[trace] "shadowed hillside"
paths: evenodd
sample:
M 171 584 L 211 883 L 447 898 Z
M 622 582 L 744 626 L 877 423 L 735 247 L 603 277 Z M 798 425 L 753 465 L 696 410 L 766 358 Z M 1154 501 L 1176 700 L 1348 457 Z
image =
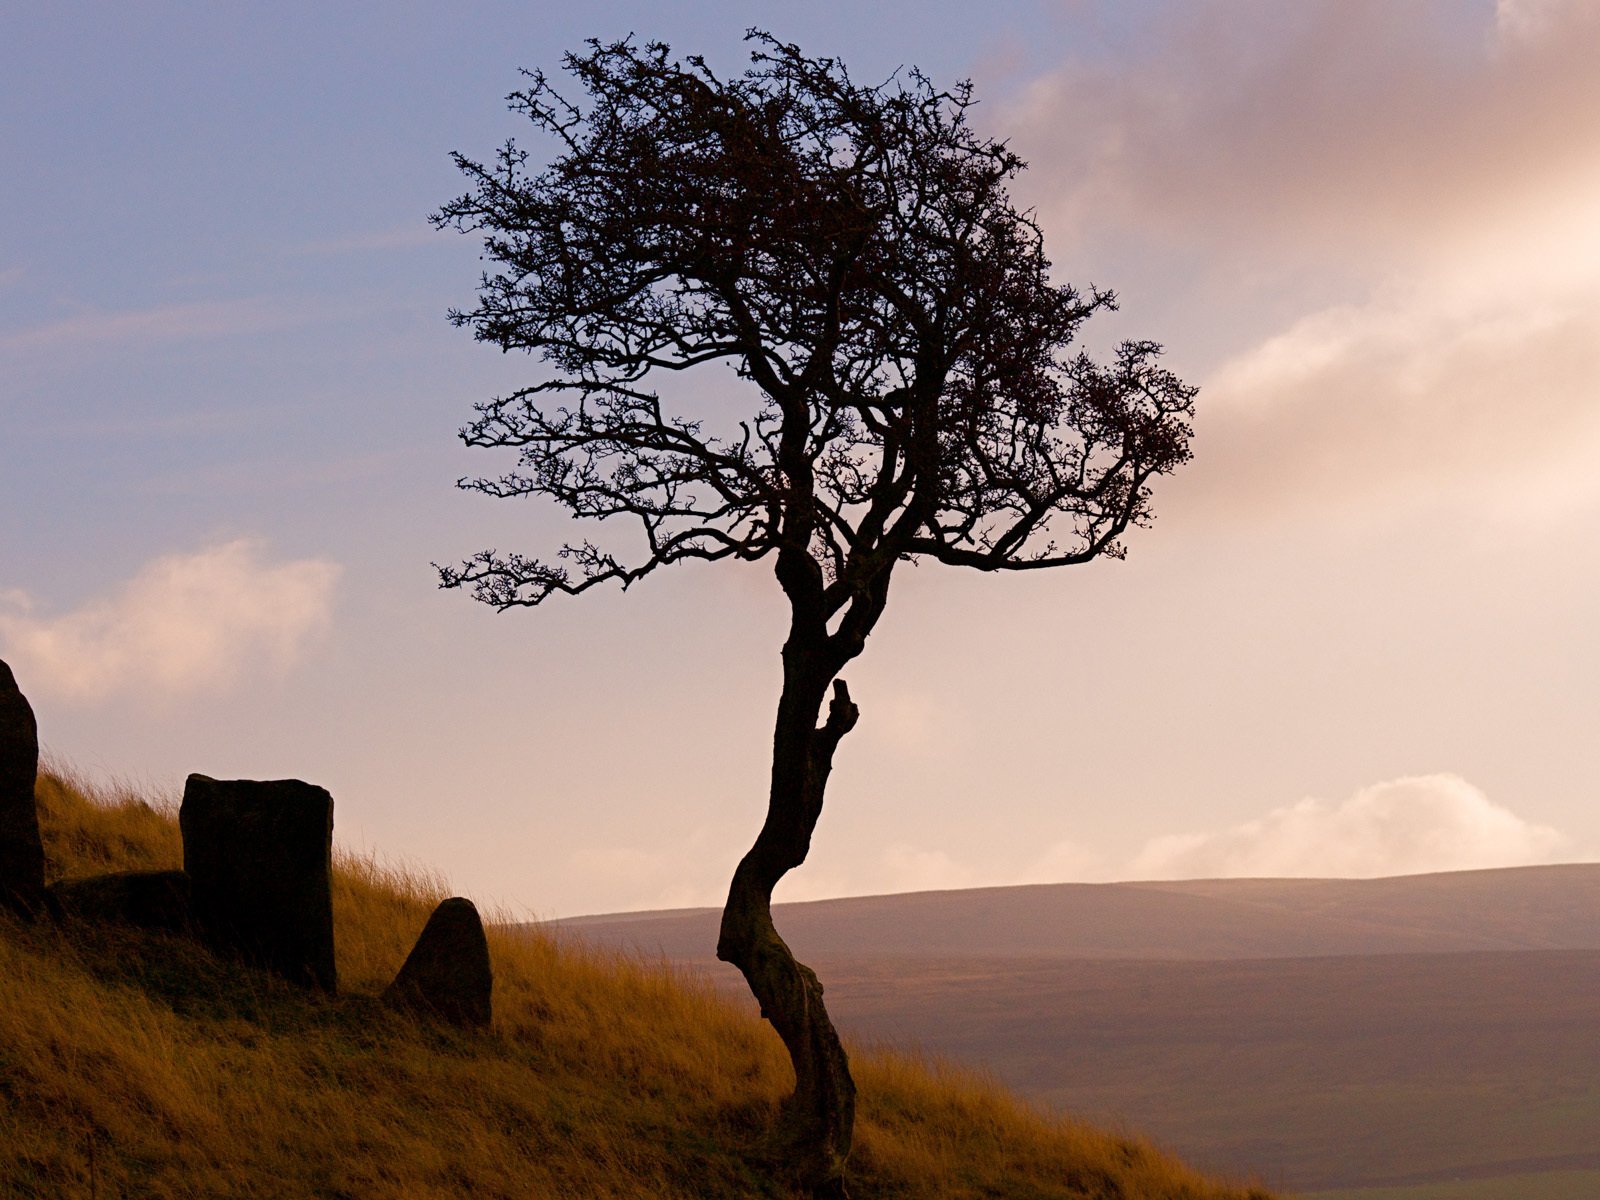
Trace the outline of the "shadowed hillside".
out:
M 444 888 L 438 880 L 346 856 L 338 862 L 334 893 L 340 997 L 313 996 L 262 973 L 219 961 L 184 939 L 109 926 L 0 923 L 0 1195 L 22 1197 L 576 1197 L 657 1198 L 778 1197 L 766 1140 L 778 1100 L 791 1085 L 782 1048 L 762 1023 L 674 972 L 548 937 L 489 930 L 496 974 L 495 1026 L 486 1034 L 436 1030 L 383 1008 L 377 1001 Z M 857 1051 L 862 1106 L 851 1176 L 856 1197 L 1265 1200 L 1266 1194 L 1212 1183 L 1139 1140 L 1045 1117 L 975 1075 L 889 1053 Z M 53 875 L 72 877 L 110 870 L 177 866 L 181 848 L 171 810 L 128 795 L 96 795 L 56 775 L 39 780 L 40 822 Z
M 1472 1200 L 1530 1200 L 1600 1193 L 1600 1019 L 1600 866 L 1584 864 L 1361 880 L 1232 880 L 979 889 L 786 905 L 778 920 L 830 985 L 829 999 L 844 1030 L 982 1065 L 1027 1097 L 1105 1121 L 1124 1120 L 1213 1169 L 1248 1166 L 1279 1187 L 1340 1189 L 1338 1200 L 1436 1200 L 1462 1180 L 1473 1180 Z M 694 910 L 582 918 L 562 924 L 584 936 L 693 964 L 737 997 L 737 978 L 711 959 L 716 913 Z
M 1310 1188 L 1500 1176 L 1518 1172 L 1587 1169 L 1600 1196 L 1600 1036 L 1600 951 L 1561 950 L 1186 962 L 1034 959 L 818 959 L 845 1028 L 857 1036 L 891 1039 L 987 1067 L 1022 1094 L 1103 1120 L 1122 1119 L 1214 1169 L 1248 1163 L 1276 1186 Z M 1510 1189 L 1507 1200 L 1537 1193 Z

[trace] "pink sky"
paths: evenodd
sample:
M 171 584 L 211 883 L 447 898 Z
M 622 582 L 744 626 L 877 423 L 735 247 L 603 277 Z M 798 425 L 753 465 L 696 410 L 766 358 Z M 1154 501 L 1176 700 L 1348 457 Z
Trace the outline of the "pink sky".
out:
M 984 129 L 1006 136 L 1032 165 L 1018 194 L 1038 210 L 1061 278 L 1117 288 L 1124 308 L 1088 340 L 1153 336 L 1201 392 L 1195 462 L 1158 491 L 1156 528 L 1129 538 L 1129 560 L 1003 580 L 929 567 L 901 573 L 885 619 L 848 679 L 864 715 L 841 754 L 811 861 L 780 888 L 780 899 L 948 886 L 1182 874 L 1379 874 L 1600 857 L 1594 740 L 1600 705 L 1600 10 L 1582 1 L 1000 4 L 911 23 L 828 4 L 784 35 L 877 71 L 920 61 L 941 80 L 974 75 Z M 416 13 L 381 27 L 311 9 L 273 19 L 226 16 L 81 36 L 68 17 L 30 16 L 0 54 L 19 225 L 33 234 L 0 250 L 0 380 L 9 434 L 0 453 L 0 650 L 34 701 L 50 750 L 94 775 L 128 775 L 172 795 L 187 772 L 308 778 L 333 789 L 341 842 L 439 866 L 459 890 L 541 916 L 716 901 L 760 821 L 783 610 L 766 568 L 681 569 L 631 590 L 500 616 L 433 588 L 429 566 L 487 546 L 547 553 L 564 535 L 556 513 L 455 494 L 456 476 L 507 467 L 452 443 L 473 402 L 525 380 L 530 366 L 471 345 L 441 314 L 469 299 L 479 264 L 468 240 L 428 236 L 423 216 L 457 189 L 444 152 L 484 153 L 517 126 L 497 98 L 583 36 L 637 30 L 736 64 L 740 7 L 675 19 L 622 3 L 528 15 L 486 3 L 473 23 Z

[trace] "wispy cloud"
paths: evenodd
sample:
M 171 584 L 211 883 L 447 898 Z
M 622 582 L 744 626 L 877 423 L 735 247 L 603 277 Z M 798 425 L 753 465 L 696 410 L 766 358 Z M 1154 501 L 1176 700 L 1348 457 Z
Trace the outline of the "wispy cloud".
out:
M 865 860 L 849 876 L 806 868 L 782 886 L 784 900 L 983 886 L 1158 879 L 1269 877 L 1361 878 L 1520 866 L 1587 858 L 1560 831 L 1522 818 L 1455 773 L 1400 777 L 1360 789 L 1339 803 L 1309 797 L 1225 829 L 1158 836 L 1128 857 L 1108 856 L 1078 842 L 1062 841 L 1047 847 L 1018 871 L 979 867 L 960 852 L 896 843 Z
M 1453 773 L 1399 778 L 1362 789 L 1337 805 L 1310 797 L 1220 832 L 1165 836 L 1150 841 L 1128 866 L 1125 878 L 1150 879 L 1249 877 L 1369 877 L 1526 865 L 1554 861 L 1568 843 L 1557 830 L 1527 821 L 1492 801 L 1480 790 Z
M 1502 40 L 1517 41 L 1539 40 L 1557 34 L 1563 26 L 1584 17 L 1584 7 L 1592 7 L 1589 0 L 1496 0 L 1496 31 Z
M 0 335 L 0 351 L 26 351 L 138 340 L 168 342 L 215 339 L 295 327 L 321 318 L 319 313 L 302 301 L 260 297 L 231 300 L 194 302 L 116 311 L 89 311 Z
M 0 593 L 0 644 L 23 686 L 82 701 L 94 701 L 136 689 L 142 696 L 173 697 L 220 689 L 236 681 L 249 668 L 283 672 L 296 661 L 310 638 L 329 625 L 339 566 L 320 559 L 268 562 L 258 541 L 237 540 L 193 554 L 164 556 L 151 562 L 112 594 L 62 614 L 41 614 L 31 596 L 16 590 Z
M 568 864 L 573 875 L 599 895 L 615 896 L 613 903 L 620 911 L 712 906 L 720 903 L 726 891 L 726 881 L 707 872 L 701 864 L 717 860 L 737 861 L 738 852 L 725 832 L 719 836 L 702 827 L 670 841 L 645 847 L 620 844 L 585 847 L 574 852 Z
M 1600 490 L 1600 406 L 1595 403 L 1595 380 L 1600 378 L 1600 287 L 1557 296 L 1508 285 L 1504 296 L 1466 302 L 1416 285 L 1381 291 L 1365 303 L 1317 311 L 1229 363 L 1212 378 L 1190 493 L 1202 508 L 1282 516 L 1355 505 L 1379 509 L 1424 496 L 1515 520 L 1589 503 Z

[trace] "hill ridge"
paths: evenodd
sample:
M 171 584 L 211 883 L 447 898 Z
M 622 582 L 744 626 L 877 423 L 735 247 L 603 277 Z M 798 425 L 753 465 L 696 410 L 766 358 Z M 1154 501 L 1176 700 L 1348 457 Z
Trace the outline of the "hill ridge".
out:
M 779 903 L 773 910 L 785 937 L 803 954 L 1041 954 L 1065 957 L 1217 959 L 1527 949 L 1600 949 L 1600 864 L 1573 863 L 1353 879 L 1238 879 L 1039 884 L 939 890 Z M 691 961 L 707 959 L 720 911 L 709 907 L 579 916 L 543 923 L 546 927 L 601 944 Z

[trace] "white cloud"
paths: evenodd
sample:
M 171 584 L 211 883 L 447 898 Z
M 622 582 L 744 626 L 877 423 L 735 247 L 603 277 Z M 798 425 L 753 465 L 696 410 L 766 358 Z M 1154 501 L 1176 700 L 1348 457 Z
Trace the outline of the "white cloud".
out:
M 1496 0 L 1495 18 L 1497 36 L 1504 41 L 1517 42 L 1534 41 L 1554 34 L 1564 26 L 1583 18 L 1585 6 L 1592 6 L 1592 0 Z
M 42 614 L 30 596 L 13 590 L 0 594 L 0 644 L 26 690 L 35 688 L 79 700 L 97 700 L 117 692 L 135 690 L 142 696 L 171 696 L 215 690 L 235 681 L 247 667 L 283 672 L 297 659 L 308 639 L 328 626 L 339 566 L 321 559 L 267 563 L 257 542 L 240 539 L 195 554 L 166 556 L 149 563 L 112 595 L 57 615 Z
M 1368 303 L 1317 311 L 1228 364 L 1210 380 L 1192 486 L 1195 499 L 1234 512 L 1290 512 L 1355 505 L 1393 507 L 1396 498 L 1430 497 L 1513 519 L 1588 503 L 1600 486 L 1600 275 L 1594 288 L 1539 295 L 1509 280 L 1503 294 L 1466 303 L 1418 283 L 1379 291 Z
M 1337 806 L 1311 797 L 1218 833 L 1164 836 L 1150 841 L 1130 864 L 1126 877 L 1150 879 L 1249 877 L 1370 877 L 1524 865 L 1553 861 L 1567 840 L 1554 829 L 1530 823 L 1491 801 L 1477 788 L 1453 773 L 1403 777 L 1362 789 Z

